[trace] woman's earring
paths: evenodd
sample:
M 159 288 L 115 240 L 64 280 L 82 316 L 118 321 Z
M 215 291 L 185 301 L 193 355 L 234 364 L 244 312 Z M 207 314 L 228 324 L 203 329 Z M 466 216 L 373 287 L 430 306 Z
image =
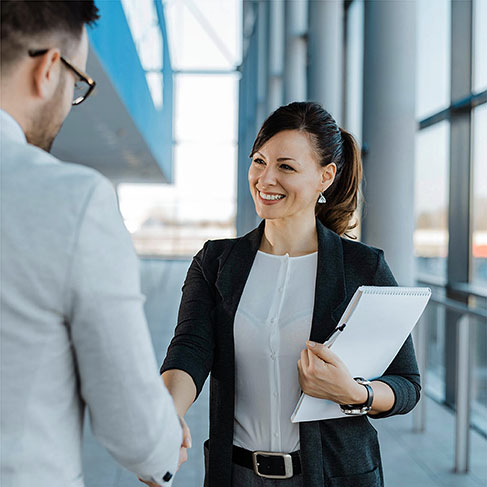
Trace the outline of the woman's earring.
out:
M 318 203 L 321 204 L 322 204 L 326 203 L 326 199 L 324 195 L 324 193 L 323 191 L 320 195 L 319 200 L 318 198 Z

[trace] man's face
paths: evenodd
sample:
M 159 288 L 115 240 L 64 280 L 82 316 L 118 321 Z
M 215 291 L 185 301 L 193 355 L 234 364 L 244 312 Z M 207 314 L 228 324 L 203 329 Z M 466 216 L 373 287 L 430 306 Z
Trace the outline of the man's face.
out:
M 43 103 L 33 115 L 30 129 L 26 135 L 28 142 L 50 152 L 53 143 L 65 119 L 71 110 L 74 91 L 74 85 L 77 80 L 76 74 L 71 70 L 65 66 L 63 62 L 59 60 L 60 65 L 57 88 L 51 98 Z M 88 40 L 85 28 L 83 28 L 82 37 L 69 59 L 76 66 L 85 71 L 88 52 Z

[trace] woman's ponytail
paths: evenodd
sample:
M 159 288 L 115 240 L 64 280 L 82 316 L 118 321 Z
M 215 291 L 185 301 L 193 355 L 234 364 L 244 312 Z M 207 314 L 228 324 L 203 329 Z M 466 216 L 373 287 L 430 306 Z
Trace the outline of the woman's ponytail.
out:
M 340 235 L 345 234 L 357 226 L 357 222 L 351 222 L 358 203 L 358 192 L 362 176 L 362 167 L 360 150 L 357 143 L 352 135 L 340 127 L 341 141 L 341 150 L 336 151 L 337 160 L 333 160 L 337 166 L 337 172 L 335 180 L 325 193 L 327 202 L 326 204 L 317 204 L 316 211 L 316 215 L 324 225 Z

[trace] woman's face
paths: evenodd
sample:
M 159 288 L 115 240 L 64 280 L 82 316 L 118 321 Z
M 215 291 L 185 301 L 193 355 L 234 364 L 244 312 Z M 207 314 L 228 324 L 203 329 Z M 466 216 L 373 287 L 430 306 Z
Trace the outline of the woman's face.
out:
M 278 219 L 304 215 L 310 212 L 314 215 L 315 207 L 319 194 L 327 188 L 333 181 L 336 169 L 335 164 L 330 164 L 324 168 L 320 166 L 308 133 L 296 130 L 287 130 L 278 133 L 270 139 L 257 151 L 253 155 L 248 175 L 250 189 L 258 216 L 263 219 Z

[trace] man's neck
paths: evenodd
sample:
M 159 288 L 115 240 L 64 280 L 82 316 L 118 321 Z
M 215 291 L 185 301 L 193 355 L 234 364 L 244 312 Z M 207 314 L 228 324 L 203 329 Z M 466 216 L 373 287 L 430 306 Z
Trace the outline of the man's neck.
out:
M 8 92 L 4 91 L 2 86 L 2 96 L 0 102 L 0 109 L 5 112 L 13 118 L 21 128 L 24 135 L 27 133 L 27 120 L 25 116 L 23 116 L 22 110 L 12 105 L 12 104 L 8 101 L 14 97 L 9 96 Z

